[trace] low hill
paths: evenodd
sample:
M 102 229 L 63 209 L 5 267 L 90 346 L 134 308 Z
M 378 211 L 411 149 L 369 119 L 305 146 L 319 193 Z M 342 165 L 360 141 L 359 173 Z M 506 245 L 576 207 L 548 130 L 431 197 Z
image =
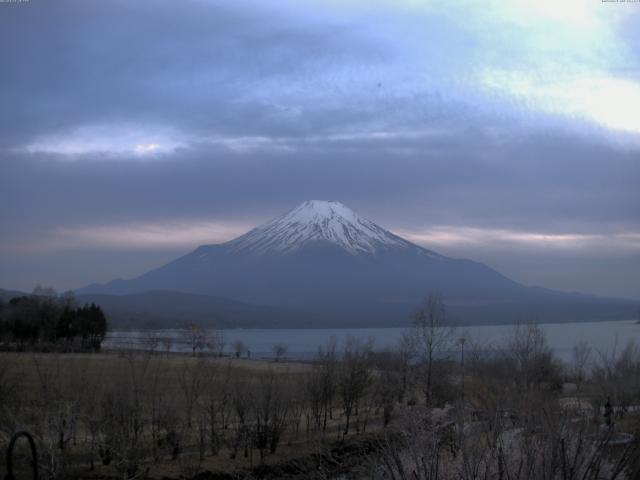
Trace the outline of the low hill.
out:
M 110 328 L 174 328 L 183 326 L 185 322 L 193 322 L 207 327 L 228 328 L 278 328 L 310 326 L 313 317 L 302 312 L 246 303 L 219 297 L 163 290 L 158 290 L 124 295 L 86 294 L 76 295 L 78 304 L 94 303 L 100 306 L 106 313 Z

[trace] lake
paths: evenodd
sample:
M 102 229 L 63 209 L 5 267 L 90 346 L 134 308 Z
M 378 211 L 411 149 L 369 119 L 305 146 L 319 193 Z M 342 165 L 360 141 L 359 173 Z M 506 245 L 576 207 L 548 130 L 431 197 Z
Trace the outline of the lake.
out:
M 380 350 L 394 345 L 406 330 L 402 328 L 352 328 L 348 329 L 232 329 L 215 331 L 223 337 L 225 354 L 233 353 L 233 342 L 240 339 L 251 352 L 252 358 L 273 357 L 272 348 L 275 344 L 284 344 L 288 347 L 286 357 L 292 359 L 312 359 L 320 345 L 325 345 L 335 336 L 340 343 L 350 336 L 365 340 L 369 338 L 375 339 L 375 348 Z M 580 341 L 586 341 L 594 351 L 611 352 L 614 348 L 621 349 L 632 339 L 640 345 L 640 325 L 634 320 L 622 321 L 540 324 L 552 349 L 557 356 L 565 360 L 570 360 L 573 346 Z M 464 326 L 456 328 L 455 337 L 464 337 L 483 347 L 498 346 L 513 333 L 514 325 L 484 325 L 482 326 Z M 109 333 L 102 346 L 107 349 L 130 348 L 145 348 L 145 339 L 150 337 L 149 332 L 135 331 L 114 331 Z M 183 341 L 184 330 L 164 330 L 154 333 L 158 336 L 167 336 L 172 338 L 171 351 L 189 351 L 189 345 Z M 160 344 L 156 348 L 163 351 L 164 346 Z

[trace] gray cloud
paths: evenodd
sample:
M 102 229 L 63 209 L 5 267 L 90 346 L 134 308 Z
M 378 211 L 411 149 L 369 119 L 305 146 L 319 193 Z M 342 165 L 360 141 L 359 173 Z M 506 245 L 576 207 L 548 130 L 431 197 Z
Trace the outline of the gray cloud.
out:
M 293 140 L 284 151 L 261 145 L 257 150 L 236 152 L 223 145 L 201 145 L 183 149 L 150 161 L 113 161 L 87 156 L 75 162 L 63 162 L 40 155 L 16 155 L 4 161 L 3 192 L 12 207 L 4 215 L 17 221 L 21 218 L 56 225 L 65 219 L 74 224 L 94 217 L 100 221 L 132 221 L 144 218 L 154 220 L 184 216 L 198 216 L 259 218 L 308 197 L 336 197 L 357 205 L 369 215 L 400 226 L 416 222 L 420 213 L 422 222 L 494 226 L 532 227 L 553 231 L 593 226 L 612 228 L 640 228 L 638 214 L 640 202 L 635 189 L 640 167 L 635 153 L 549 135 L 532 136 L 505 146 L 471 130 L 415 139 L 400 138 L 302 142 Z M 373 205 L 391 202 L 391 208 L 379 210 Z M 403 209 L 396 208 L 397 202 L 405 202 Z

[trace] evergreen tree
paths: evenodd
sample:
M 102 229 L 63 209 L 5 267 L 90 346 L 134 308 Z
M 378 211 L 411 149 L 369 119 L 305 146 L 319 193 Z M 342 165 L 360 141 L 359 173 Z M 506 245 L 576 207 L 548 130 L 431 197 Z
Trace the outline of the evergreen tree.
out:
M 79 343 L 82 350 L 89 351 L 98 351 L 107 331 L 107 320 L 101 308 L 94 304 L 74 308 L 74 301 L 68 294 L 60 297 L 49 294 L 50 290 L 39 288 L 38 294 L 13 298 L 0 311 L 0 340 L 14 344 L 18 349 L 31 348 L 44 348 L 48 345 L 57 345 L 64 344 L 65 350 L 74 344 Z

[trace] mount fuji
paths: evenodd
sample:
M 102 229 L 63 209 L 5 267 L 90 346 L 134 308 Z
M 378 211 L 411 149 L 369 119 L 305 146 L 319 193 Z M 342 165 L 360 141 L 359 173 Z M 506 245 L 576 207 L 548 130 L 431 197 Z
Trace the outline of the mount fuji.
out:
M 131 280 L 115 280 L 103 285 L 94 284 L 76 291 L 85 298 L 100 296 L 102 303 L 112 295 L 122 296 L 139 295 L 144 292 L 167 291 L 191 295 L 210 296 L 286 312 L 289 318 L 297 318 L 302 326 L 363 326 L 391 326 L 406 325 L 423 297 L 430 292 L 441 292 L 452 318 L 464 323 L 501 323 L 533 318 L 543 321 L 561 321 L 620 318 L 631 318 L 635 307 L 634 302 L 577 294 L 563 293 L 536 287 L 527 287 L 511 280 L 487 266 L 470 260 L 449 258 L 414 244 L 361 217 L 341 203 L 313 200 L 304 202 L 288 212 L 226 243 L 201 246 L 184 256 Z M 258 309 L 253 308 L 250 315 L 255 316 L 255 326 L 260 325 Z M 251 320 L 244 319 L 243 325 L 251 324 Z M 295 320 L 289 320 L 288 325 L 296 325 Z

